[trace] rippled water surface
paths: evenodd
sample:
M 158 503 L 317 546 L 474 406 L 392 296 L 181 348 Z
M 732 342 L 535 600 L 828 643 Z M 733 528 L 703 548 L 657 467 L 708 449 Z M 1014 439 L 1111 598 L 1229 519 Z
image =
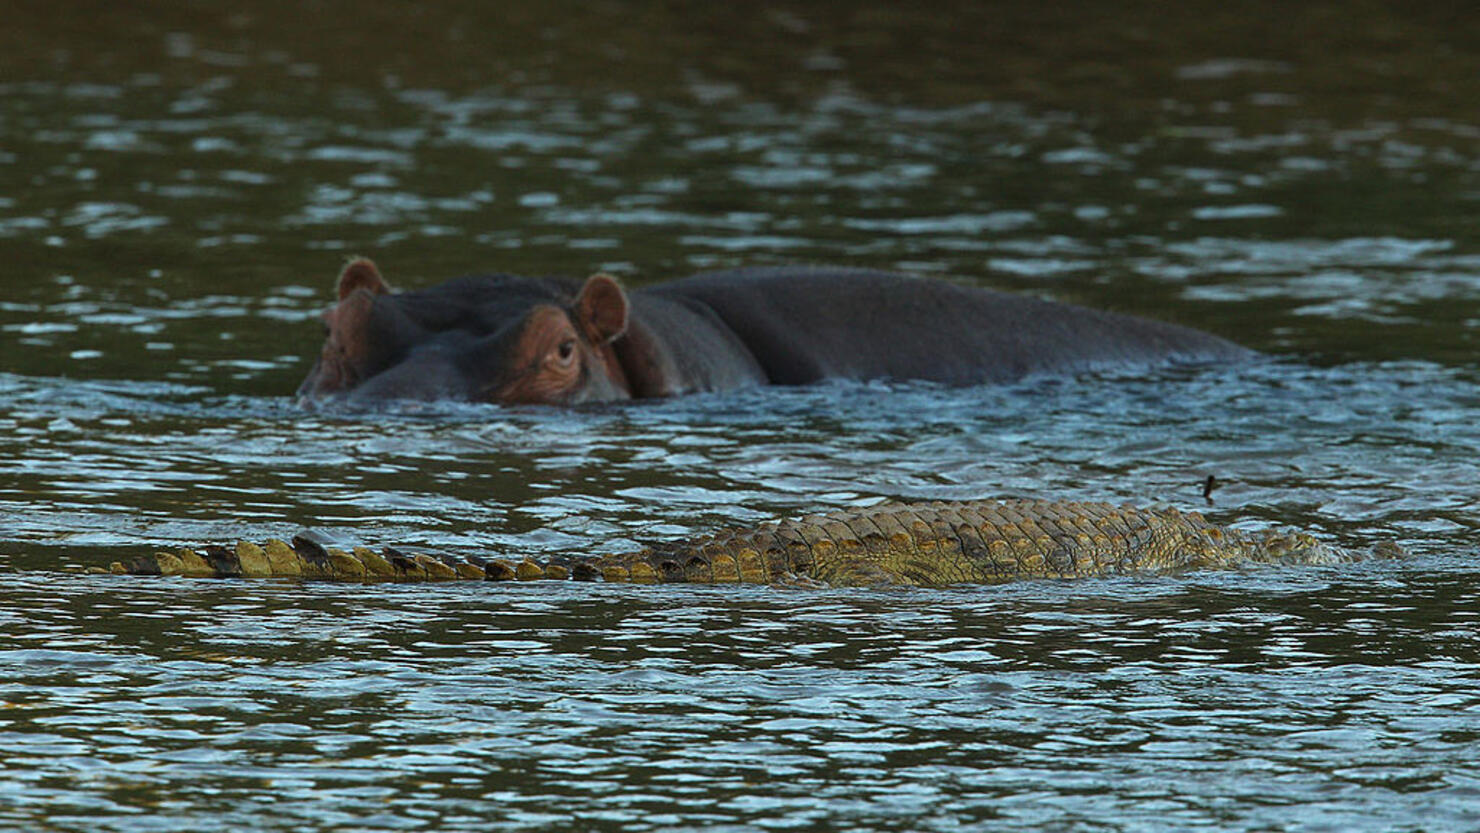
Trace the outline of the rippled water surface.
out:
M 1129 3 L 905 12 L 891 5 L 797 4 L 679 14 L 667 6 L 303 5 L 271 12 L 160 9 L 79 17 L 26 5 L 0 39 L 0 824 L 16 829 L 147 831 L 225 829 L 1471 830 L 1480 828 L 1479 364 L 1480 30 L 1440 3 L 1395 14 L 1375 2 L 1239 11 L 1193 2 L 1169 11 Z M 448 405 L 304 411 L 289 399 L 321 337 L 317 318 L 348 255 L 372 255 L 395 285 L 415 287 L 467 272 L 616 273 L 633 286 L 727 265 L 807 262 L 903 269 L 1174 320 L 1231 337 L 1264 353 L 1243 366 L 1164 368 L 961 390 L 913 384 L 823 384 L 579 410 Z M 1345 566 L 918 591 L 524 585 L 368 587 L 118 578 L 62 572 L 167 545 L 284 535 L 309 524 L 389 543 L 512 555 L 587 552 L 826 507 L 901 500 L 1020 496 L 1167 503 L 1246 528 L 1293 525 L 1347 546 L 1397 539 L 1413 557 Z

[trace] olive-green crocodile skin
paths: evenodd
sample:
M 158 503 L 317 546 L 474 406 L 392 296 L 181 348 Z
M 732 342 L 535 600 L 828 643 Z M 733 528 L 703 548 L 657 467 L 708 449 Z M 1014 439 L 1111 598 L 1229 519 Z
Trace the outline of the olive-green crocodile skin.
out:
M 116 573 L 230 577 L 293 577 L 361 581 L 588 579 L 628 582 L 771 583 L 804 578 L 834 585 L 904 584 L 924 586 L 1224 568 L 1257 563 L 1323 564 L 1349 560 L 1352 556 L 1302 533 L 1246 533 L 1213 525 L 1196 513 L 1095 503 L 1009 500 L 910 504 L 888 503 L 862 509 L 840 510 L 613 555 L 519 561 L 331 546 L 310 534 L 283 541 L 159 553 L 110 567 Z M 1398 551 L 1389 544 L 1376 551 L 1388 556 Z

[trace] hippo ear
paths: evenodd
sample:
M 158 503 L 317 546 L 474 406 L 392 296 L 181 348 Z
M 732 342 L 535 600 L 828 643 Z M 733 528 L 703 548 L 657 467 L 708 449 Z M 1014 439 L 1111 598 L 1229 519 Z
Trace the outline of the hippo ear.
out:
M 603 273 L 599 273 L 586 280 L 575 302 L 575 311 L 581 324 L 592 335 L 594 343 L 603 344 L 614 340 L 626 331 L 629 305 L 623 290 L 614 278 Z
M 374 263 L 366 258 L 355 258 L 346 265 L 338 279 L 337 290 L 338 299 L 342 301 L 357 290 L 364 289 L 373 294 L 387 294 L 392 290 L 382 277 Z

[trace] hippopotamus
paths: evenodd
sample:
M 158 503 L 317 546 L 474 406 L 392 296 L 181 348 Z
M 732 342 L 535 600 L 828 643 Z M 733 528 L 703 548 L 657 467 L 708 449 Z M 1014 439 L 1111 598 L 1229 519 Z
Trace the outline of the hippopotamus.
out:
M 350 260 L 337 281 L 337 302 L 322 315 L 328 332 L 320 356 L 297 392 L 303 402 L 342 394 L 356 401 L 411 398 L 561 405 L 667 396 L 767 384 L 796 385 L 827 379 L 924 380 L 952 385 L 1013 382 L 1036 374 L 1072 374 L 1100 367 L 1235 359 L 1250 352 L 1220 337 L 1184 326 L 933 279 L 867 269 L 828 267 L 752 267 L 710 272 L 628 291 L 606 273 L 579 280 L 499 274 L 465 276 L 420 290 L 394 292 L 369 259 Z

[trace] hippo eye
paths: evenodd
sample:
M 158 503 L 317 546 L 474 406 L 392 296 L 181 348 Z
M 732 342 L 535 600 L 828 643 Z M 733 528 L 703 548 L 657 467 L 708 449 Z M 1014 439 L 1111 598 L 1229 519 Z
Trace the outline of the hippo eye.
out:
M 558 354 L 561 361 L 564 362 L 571 360 L 575 350 L 575 343 L 573 339 L 567 339 L 558 345 Z

